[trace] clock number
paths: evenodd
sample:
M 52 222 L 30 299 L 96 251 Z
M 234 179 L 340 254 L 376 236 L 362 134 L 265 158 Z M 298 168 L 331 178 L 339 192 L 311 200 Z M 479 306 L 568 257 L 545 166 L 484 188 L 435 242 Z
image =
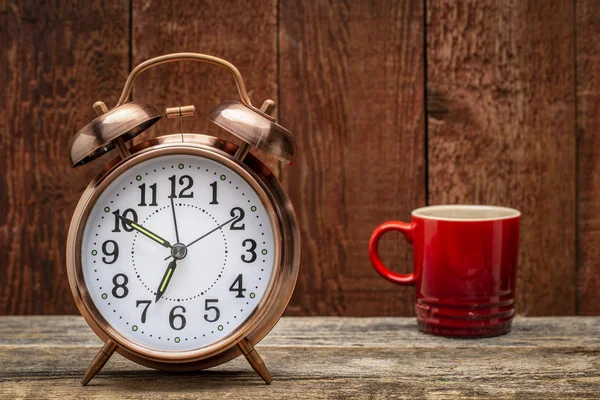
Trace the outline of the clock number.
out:
M 137 223 L 138 219 L 137 213 L 132 209 L 126 209 L 121 215 L 119 210 L 113 211 L 113 215 L 115 215 L 115 226 L 112 232 L 121 232 L 120 227 L 122 226 L 126 232 L 131 232 L 135 229 L 125 224 L 127 223 L 119 218 L 119 214 L 120 215 L 133 221 Z
M 118 258 L 119 254 L 119 248 L 117 243 L 113 240 L 108 240 L 103 243 L 102 247 L 102 251 L 105 256 L 112 257 L 111 261 L 110 259 L 109 261 L 107 257 L 102 257 L 103 262 L 106 264 L 112 264 L 116 262 Z M 112 250 L 110 251 L 108 250 L 109 244 L 112 244 Z
M 136 307 L 137 309 L 140 305 L 141 304 L 145 304 L 145 306 L 142 312 L 141 319 L 141 323 L 145 323 L 146 321 L 146 315 L 148 308 L 151 303 L 151 301 L 149 300 L 138 300 L 136 303 Z
M 217 321 L 220 317 L 220 310 L 215 306 L 210 306 L 209 303 L 218 303 L 218 299 L 206 299 L 205 302 L 205 310 L 207 311 L 214 310 L 215 312 L 215 316 L 213 319 L 209 319 L 209 317 L 208 313 L 204 315 L 204 319 L 208 322 L 213 322 Z
M 243 293 L 247 290 L 243 288 L 243 280 L 242 274 L 239 274 L 232 284 L 229 289 L 230 292 L 237 292 L 236 298 L 243 298 L 245 297 Z
M 118 274 L 114 276 L 112 281 L 115 286 L 112 290 L 112 293 L 115 298 L 120 299 L 124 298 L 128 295 L 129 291 L 126 285 L 128 284 L 128 277 L 124 274 Z M 119 283 L 119 278 L 122 278 L 122 283 Z M 119 295 L 119 289 L 121 289 L 121 293 Z
M 178 196 L 175 194 L 176 190 L 176 176 L 174 175 L 168 178 L 171 182 L 171 193 L 170 198 L 193 198 L 193 192 L 185 193 L 192 188 L 193 184 L 193 180 L 191 176 L 187 175 L 184 175 L 179 178 L 179 185 L 184 185 L 187 180 L 187 186 L 183 187 L 180 191 Z
M 232 217 L 236 217 L 236 219 L 232 222 L 230 226 L 230 230 L 245 230 L 245 224 L 238 225 L 238 223 L 242 221 L 244 219 L 245 215 L 243 209 L 239 207 L 236 207 L 231 210 L 230 215 Z
M 146 185 L 145 183 L 137 187 L 141 190 L 140 191 L 141 200 L 138 206 L 147 206 L 146 199 Z M 156 192 L 157 186 L 155 182 L 154 184 L 150 185 L 152 201 L 149 205 L 150 206 L 158 206 L 156 199 L 157 199 L 157 194 Z
M 245 250 L 247 253 L 251 253 L 251 257 L 249 258 L 246 257 L 246 253 L 241 256 L 242 261 L 246 263 L 252 263 L 257 259 L 257 255 L 255 251 L 257 246 L 256 242 L 252 239 L 247 239 L 242 242 L 242 247 L 246 248 L 245 247 L 248 242 L 250 244 L 250 248 Z
M 208 204 L 214 205 L 218 204 L 217 197 L 217 181 L 214 182 L 209 185 L 212 187 L 212 201 Z
M 182 306 L 175 306 L 171 311 L 169 315 L 169 323 L 172 329 L 177 330 L 182 330 L 186 325 L 186 319 L 184 315 L 182 314 L 186 312 L 186 309 Z M 174 321 L 178 318 L 180 322 L 179 327 L 175 327 Z M 183 313 L 179 314 L 176 313 L 177 309 L 181 309 Z

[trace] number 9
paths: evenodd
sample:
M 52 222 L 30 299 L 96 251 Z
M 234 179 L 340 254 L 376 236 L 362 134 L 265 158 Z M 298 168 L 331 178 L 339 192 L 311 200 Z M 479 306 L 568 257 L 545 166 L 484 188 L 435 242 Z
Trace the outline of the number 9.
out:
M 102 251 L 105 256 L 112 257 L 112 260 L 108 261 L 107 257 L 102 257 L 103 262 L 106 264 L 112 264 L 116 262 L 118 258 L 119 254 L 119 248 L 117 243 L 113 240 L 108 240 L 103 243 L 102 247 Z M 110 251 L 108 251 L 108 244 L 112 244 L 113 249 Z

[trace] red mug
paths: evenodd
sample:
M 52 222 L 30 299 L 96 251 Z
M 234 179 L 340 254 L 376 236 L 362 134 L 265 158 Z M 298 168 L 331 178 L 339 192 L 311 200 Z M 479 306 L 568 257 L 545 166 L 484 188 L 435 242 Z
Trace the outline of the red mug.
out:
M 490 206 L 456 205 L 421 207 L 412 212 L 412 222 L 390 221 L 383 223 L 374 230 L 369 243 L 370 259 L 375 269 L 382 277 L 396 284 L 416 286 L 416 302 L 415 306 L 418 328 L 425 333 L 454 337 L 485 337 L 499 335 L 510 331 L 515 310 L 514 305 L 519 236 L 520 212 L 510 208 Z M 387 269 L 378 256 L 378 243 L 382 235 L 390 231 L 400 231 L 413 247 L 414 271 L 408 274 L 400 274 Z

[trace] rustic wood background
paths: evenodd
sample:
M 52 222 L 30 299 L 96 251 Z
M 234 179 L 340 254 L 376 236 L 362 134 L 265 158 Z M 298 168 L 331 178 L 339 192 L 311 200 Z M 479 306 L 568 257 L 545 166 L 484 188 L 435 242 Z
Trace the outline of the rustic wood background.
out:
M 381 279 L 371 268 L 366 246 L 373 227 L 388 219 L 409 219 L 411 209 L 430 203 L 488 203 L 515 207 L 523 211 L 517 310 L 524 315 L 600 314 L 600 153 L 600 9 L 594 0 L 482 0 L 460 1 L 445 0 L 315 1 L 292 0 L 230 1 L 32 1 L 0 0 L 0 314 L 77 314 L 67 282 L 64 251 L 68 224 L 79 195 L 108 158 L 74 170 L 68 163 L 68 138 L 95 116 L 90 105 L 99 98 L 114 107 L 130 68 L 151 57 L 180 50 L 216 54 L 237 64 L 245 78 L 252 100 L 259 104 L 267 97 L 278 100 L 278 119 L 297 136 L 299 160 L 292 169 L 269 162 L 290 193 L 301 223 L 304 250 L 301 276 L 287 315 L 413 316 L 413 289 L 397 287 Z M 225 72 L 191 63 L 165 66 L 141 76 L 133 96 L 161 107 L 194 103 L 200 111 L 236 95 L 233 83 Z M 399 271 L 411 270 L 410 247 L 392 234 L 383 243 L 384 259 Z M 185 129 L 223 135 L 201 118 L 185 121 Z M 164 121 L 138 140 L 178 130 L 174 122 Z

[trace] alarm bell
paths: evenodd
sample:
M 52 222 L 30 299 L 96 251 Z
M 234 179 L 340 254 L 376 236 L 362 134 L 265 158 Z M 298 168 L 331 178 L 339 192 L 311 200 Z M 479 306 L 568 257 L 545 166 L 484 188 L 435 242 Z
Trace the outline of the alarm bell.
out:
M 289 131 L 266 116 L 265 113 L 268 115 L 275 104 L 272 100 L 266 102 L 261 109 L 261 113 L 255 111 L 237 101 L 226 101 L 219 104 L 212 108 L 208 114 L 208 119 L 245 142 L 289 164 L 293 164 L 296 148 L 296 143 L 294 137 Z
M 100 115 L 78 132 L 72 140 L 71 159 L 73 167 L 81 166 L 110 151 L 119 145 L 116 141 L 123 143 L 135 137 L 157 122 L 161 117 L 159 111 L 151 105 L 141 102 L 129 102 L 108 111 L 105 104 L 97 101 L 93 108 Z

